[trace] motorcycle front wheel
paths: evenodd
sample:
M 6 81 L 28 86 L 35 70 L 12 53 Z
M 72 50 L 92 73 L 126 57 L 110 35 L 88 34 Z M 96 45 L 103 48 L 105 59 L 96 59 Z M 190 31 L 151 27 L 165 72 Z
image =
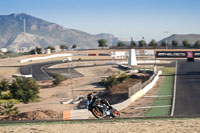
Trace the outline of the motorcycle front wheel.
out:
M 119 118 L 120 116 L 120 112 L 117 110 L 113 108 L 111 110 L 111 116 L 114 118 Z
M 94 107 L 94 109 L 93 107 L 91 111 L 93 115 L 97 118 L 104 118 L 103 111 L 102 109 L 98 107 Z

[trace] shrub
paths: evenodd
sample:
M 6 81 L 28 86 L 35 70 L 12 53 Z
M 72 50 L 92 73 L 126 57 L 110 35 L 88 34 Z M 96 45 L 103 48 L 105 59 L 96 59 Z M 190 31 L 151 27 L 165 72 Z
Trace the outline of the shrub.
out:
M 114 76 L 110 76 L 101 80 L 100 84 L 102 85 L 108 90 L 114 86 L 118 84 L 123 82 L 125 80 L 131 77 L 125 74 L 122 74 L 118 76 L 112 75 Z
M 17 107 L 14 107 L 14 103 L 12 102 L 6 102 L 8 103 L 1 104 L 0 107 L 0 115 L 1 115 L 5 116 L 9 118 L 10 121 L 12 117 L 12 116 L 18 114 L 19 112 Z
M 130 76 L 125 74 L 126 73 L 119 75 L 118 79 L 117 79 L 120 83 L 129 78 L 130 78 Z
M 19 77 L 21 78 L 17 78 L 14 80 L 13 81 L 10 87 L 10 92 L 12 95 L 12 97 L 24 103 L 30 103 L 28 102 L 33 101 L 38 98 L 39 88 L 39 86 L 38 86 L 33 78 L 29 78 Z
M 6 100 L 11 99 L 12 99 L 12 96 L 10 92 L 6 92 L 1 94 L 1 99 L 8 99 Z
M 0 81 L 0 95 L 1 97 L 1 93 L 4 91 L 10 90 L 9 89 L 9 81 L 5 79 L 4 79 Z
M 117 77 L 115 76 L 109 76 L 109 77 L 102 79 L 100 83 L 102 85 L 107 89 L 109 89 L 113 87 L 114 85 L 118 84 Z
M 59 74 L 54 74 L 53 77 L 54 78 L 53 83 L 55 85 L 59 85 L 63 80 L 64 82 L 65 78 L 63 75 Z

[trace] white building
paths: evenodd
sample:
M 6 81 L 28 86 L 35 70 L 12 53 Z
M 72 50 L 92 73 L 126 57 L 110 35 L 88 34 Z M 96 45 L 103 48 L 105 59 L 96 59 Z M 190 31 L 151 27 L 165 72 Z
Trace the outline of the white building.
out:
M 1 48 L 0 51 L 3 53 L 8 52 L 8 49 L 6 48 Z
M 127 59 L 129 55 L 129 52 L 123 51 L 114 51 L 116 52 L 111 52 L 111 57 L 115 59 Z

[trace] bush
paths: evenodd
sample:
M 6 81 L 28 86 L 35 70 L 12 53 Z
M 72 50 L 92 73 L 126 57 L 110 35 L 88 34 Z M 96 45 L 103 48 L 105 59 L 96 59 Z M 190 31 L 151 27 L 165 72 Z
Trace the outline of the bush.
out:
M 0 99 L 0 104 L 4 103 L 11 102 L 15 104 L 17 104 L 21 102 L 15 99 Z
M 53 77 L 54 78 L 53 83 L 55 85 L 59 85 L 63 80 L 64 82 L 65 78 L 63 75 L 59 74 L 54 74 Z
M 1 104 L 0 107 L 0 115 L 1 115 L 5 116 L 9 118 L 10 121 L 12 117 L 12 116 L 18 114 L 19 112 L 17 107 L 14 107 L 14 103 L 12 102 L 6 102 L 8 103 Z
M 131 77 L 125 74 L 122 74 L 118 76 L 112 75 L 114 76 L 110 76 L 101 80 L 100 84 L 102 85 L 108 90 L 114 86 L 118 84 L 123 82 L 125 80 Z
M 130 78 L 130 76 L 125 74 L 120 74 L 122 75 L 119 75 L 118 79 L 117 79 L 120 83 L 129 78 Z
M 5 79 L 4 79 L 0 81 L 0 95 L 1 97 L 1 93 L 4 91 L 10 90 L 9 89 L 9 81 Z
M 28 102 L 33 101 L 38 98 L 39 88 L 39 86 L 38 86 L 33 78 L 29 78 L 19 77 L 21 78 L 17 78 L 14 80 L 13 81 L 10 87 L 10 92 L 13 98 L 14 98 L 24 103 L 30 103 Z
M 7 99 L 5 100 L 12 99 L 12 96 L 10 92 L 6 92 L 1 94 L 1 99 Z
M 117 77 L 115 76 L 110 76 L 101 80 L 100 84 L 104 86 L 107 90 L 111 88 L 115 85 L 118 84 Z

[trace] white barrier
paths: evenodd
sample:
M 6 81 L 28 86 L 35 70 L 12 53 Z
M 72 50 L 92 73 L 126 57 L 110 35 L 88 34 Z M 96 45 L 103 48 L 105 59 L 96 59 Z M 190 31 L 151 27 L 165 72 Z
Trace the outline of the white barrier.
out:
M 118 110 L 120 111 L 120 110 L 124 109 L 130 105 L 132 103 L 146 94 L 149 90 L 153 88 L 154 84 L 155 85 L 159 78 L 159 75 L 163 74 L 162 73 L 162 71 L 159 71 L 158 73 L 151 82 L 142 89 L 137 92 L 132 96 L 126 100 L 121 103 L 113 105 L 112 106 Z M 83 109 L 81 110 L 68 110 L 63 112 L 63 120 L 70 119 L 86 119 L 92 117 L 92 115 L 87 109 Z
M 20 77 L 31 78 L 32 77 L 31 73 L 30 75 L 16 74 L 13 74 L 12 77 Z
M 160 60 L 141 60 L 136 62 L 141 64 L 142 62 L 142 64 L 153 63 L 160 63 Z
M 23 63 L 31 61 L 40 60 L 48 59 L 52 58 L 61 57 L 68 56 L 72 56 L 72 54 L 66 53 L 62 54 L 55 54 L 47 56 L 41 57 L 37 57 L 29 58 L 21 60 L 20 59 L 20 63 Z
M 159 63 L 162 61 L 158 60 L 154 61 L 156 60 L 145 60 L 147 61 L 141 60 L 137 60 L 137 64 L 146 64 L 150 63 L 148 64 L 155 63 Z M 107 62 L 106 64 L 120 65 L 126 65 L 129 63 L 125 61 L 121 62 Z

